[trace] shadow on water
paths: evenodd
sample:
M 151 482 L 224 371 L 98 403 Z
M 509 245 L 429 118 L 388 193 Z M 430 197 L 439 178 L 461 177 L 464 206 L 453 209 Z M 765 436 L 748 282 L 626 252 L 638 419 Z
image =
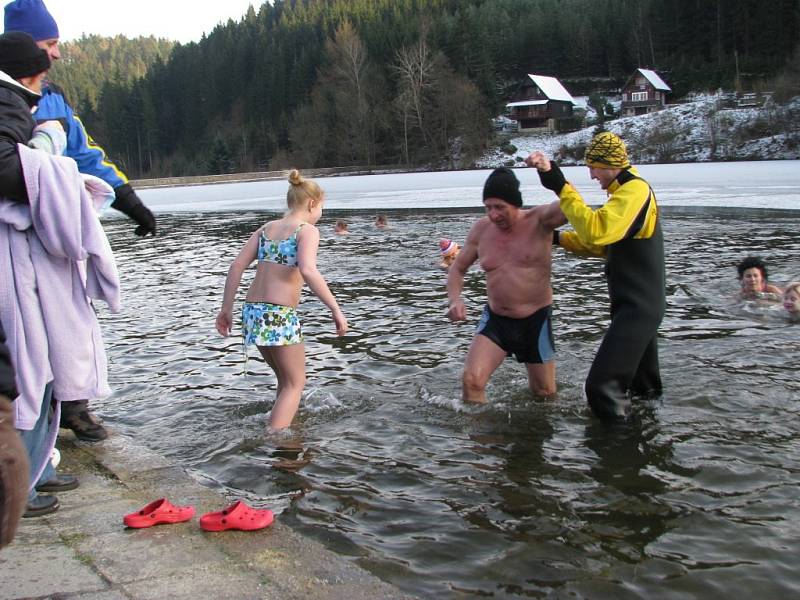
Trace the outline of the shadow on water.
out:
M 665 210 L 669 304 L 659 341 L 666 396 L 638 407 L 634 420 L 614 428 L 595 420 L 586 410 L 581 386 L 607 322 L 607 298 L 600 262 L 555 253 L 553 271 L 559 395 L 548 402 L 529 397 L 522 367 L 507 360 L 490 383 L 488 406 L 465 406 L 460 400 L 460 369 L 485 297 L 484 278 L 478 269 L 468 273 L 464 292 L 473 322 L 455 325 L 446 320 L 445 274 L 437 268 L 440 236 L 463 242 L 477 212 L 389 211 L 390 229 L 375 230 L 372 212 L 347 212 L 351 235 L 332 235 L 333 213 L 322 222 L 319 263 L 353 326 L 346 339 L 336 339 L 327 309 L 306 293 L 299 310 L 307 336 L 308 386 L 295 426 L 286 435 L 266 436 L 264 425 L 274 398 L 275 379 L 252 351 L 246 367 L 239 337 L 218 338 L 213 326 L 228 265 L 252 230 L 277 213 L 249 212 L 161 215 L 162 238 L 134 240 L 123 222 L 107 223 L 123 281 L 124 309 L 120 315 L 100 314 L 109 354 L 114 395 L 96 403 L 107 423 L 190 469 L 199 479 L 231 496 L 272 508 L 284 520 L 409 592 L 425 597 L 725 597 L 800 593 L 795 557 L 800 549 L 800 510 L 795 496 L 800 479 L 800 359 L 796 325 L 788 325 L 777 306 L 738 303 L 734 265 L 745 254 L 761 254 L 772 267 L 771 278 L 779 285 L 800 276 L 800 215 L 789 211 Z

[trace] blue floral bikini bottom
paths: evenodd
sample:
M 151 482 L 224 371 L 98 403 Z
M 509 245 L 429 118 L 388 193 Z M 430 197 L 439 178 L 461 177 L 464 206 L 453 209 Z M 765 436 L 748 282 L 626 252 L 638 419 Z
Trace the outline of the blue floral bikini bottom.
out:
M 242 314 L 244 344 L 260 346 L 280 346 L 297 344 L 303 342 L 303 336 L 300 321 L 295 308 L 286 306 L 262 302 L 244 302 Z

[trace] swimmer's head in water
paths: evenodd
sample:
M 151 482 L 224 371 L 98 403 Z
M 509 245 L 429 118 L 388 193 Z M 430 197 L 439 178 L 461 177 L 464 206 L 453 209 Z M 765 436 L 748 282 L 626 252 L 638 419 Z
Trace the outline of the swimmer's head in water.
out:
M 783 306 L 791 315 L 800 316 L 800 280 L 789 284 L 786 288 L 783 294 Z
M 747 297 L 764 292 L 767 288 L 767 269 L 760 257 L 751 257 L 744 258 L 737 266 L 738 277 L 741 283 L 742 294 Z
M 450 239 L 442 238 L 439 242 L 440 250 L 442 257 L 446 257 L 453 256 L 458 253 L 459 249 L 459 245 Z
M 766 265 L 760 257 L 748 256 L 741 261 L 737 266 L 738 279 L 742 280 L 746 271 L 750 269 L 755 268 L 759 270 L 764 280 L 767 281 L 768 275 Z

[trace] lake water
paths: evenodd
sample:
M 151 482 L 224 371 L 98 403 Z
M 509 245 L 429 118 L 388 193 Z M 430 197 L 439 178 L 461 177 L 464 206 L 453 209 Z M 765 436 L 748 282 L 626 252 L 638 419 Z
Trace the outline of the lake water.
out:
M 553 275 L 559 394 L 547 402 L 530 397 L 522 367 L 508 360 L 491 380 L 486 407 L 464 406 L 460 400 L 460 369 L 486 293 L 481 271 L 470 271 L 465 288 L 472 323 L 455 325 L 446 320 L 445 275 L 436 267 L 439 237 L 462 240 L 480 211 L 480 190 L 487 171 L 320 179 L 329 194 L 318 260 L 353 328 L 345 339 L 336 339 L 327 311 L 313 296 L 305 295 L 300 310 L 307 336 L 308 386 L 293 432 L 272 438 L 263 431 L 274 396 L 274 379 L 254 353 L 245 367 L 239 338 L 220 339 L 213 327 L 227 267 L 250 232 L 281 208 L 287 184 L 274 182 L 143 191 L 144 200 L 158 211 L 162 237 L 134 240 L 129 223 L 111 218 L 106 224 L 124 282 L 124 311 L 116 316 L 100 310 L 115 394 L 95 404 L 109 425 L 189 469 L 199 479 L 233 497 L 275 510 L 279 518 L 411 594 L 433 598 L 659 598 L 800 596 L 800 499 L 800 326 L 787 323 L 778 307 L 734 302 L 736 261 L 758 253 L 768 261 L 775 284 L 800 277 L 800 210 L 800 170 L 797 162 L 643 166 L 664 208 L 669 307 L 661 329 L 661 361 L 666 394 L 658 401 L 639 404 L 632 421 L 612 428 L 591 417 L 581 387 L 607 322 L 607 297 L 601 262 L 555 253 Z M 566 174 L 599 203 L 602 194 L 580 168 Z M 532 171 L 521 171 L 527 197 L 545 200 Z M 345 214 L 353 234 L 344 238 L 332 236 L 333 218 Z M 388 213 L 391 228 L 378 232 L 371 224 L 376 212 Z

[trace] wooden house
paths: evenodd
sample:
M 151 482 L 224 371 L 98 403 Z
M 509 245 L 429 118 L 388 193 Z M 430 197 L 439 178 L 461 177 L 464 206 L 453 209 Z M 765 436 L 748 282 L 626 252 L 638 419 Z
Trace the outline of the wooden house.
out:
M 628 80 L 622 89 L 621 116 L 631 116 L 652 113 L 662 110 L 666 104 L 666 94 L 672 90 L 655 71 L 639 68 Z
M 563 130 L 558 124 L 574 121 L 573 108 L 575 103 L 573 98 L 570 94 L 556 78 L 547 76 L 529 74 L 527 79 L 520 86 L 506 106 L 506 113 L 509 118 L 518 121 L 522 130 L 527 129 L 547 128 L 552 131 Z

